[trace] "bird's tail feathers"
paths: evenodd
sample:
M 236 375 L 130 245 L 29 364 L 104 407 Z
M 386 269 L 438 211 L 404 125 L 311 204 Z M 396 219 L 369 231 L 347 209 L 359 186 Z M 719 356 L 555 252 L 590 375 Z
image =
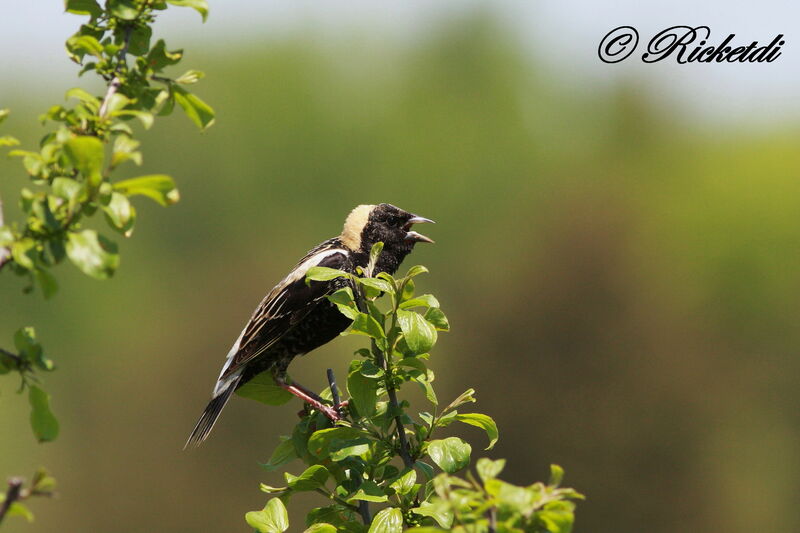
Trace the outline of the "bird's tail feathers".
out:
M 236 378 L 230 381 L 228 386 L 216 393 L 208 404 L 191 433 L 183 449 L 198 447 L 207 437 L 214 426 L 223 409 L 239 382 L 240 376 L 236 376 Z

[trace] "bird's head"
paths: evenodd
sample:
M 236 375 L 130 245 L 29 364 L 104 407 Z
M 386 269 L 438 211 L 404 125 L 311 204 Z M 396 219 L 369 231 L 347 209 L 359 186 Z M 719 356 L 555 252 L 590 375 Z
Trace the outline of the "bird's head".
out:
M 355 208 L 349 215 L 346 220 L 341 238 L 344 245 L 354 252 L 368 254 L 374 244 L 378 242 L 384 242 L 384 254 L 394 255 L 398 265 L 413 248 L 417 242 L 433 243 L 433 240 L 411 229 L 414 224 L 427 222 L 433 224 L 432 220 L 410 213 L 390 204 L 383 203 L 378 205 L 361 205 Z

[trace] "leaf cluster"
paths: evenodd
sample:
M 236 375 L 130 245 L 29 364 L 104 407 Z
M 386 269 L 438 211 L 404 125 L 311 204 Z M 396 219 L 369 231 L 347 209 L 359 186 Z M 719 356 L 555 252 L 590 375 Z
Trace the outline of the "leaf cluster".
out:
M 106 0 L 103 5 L 96 0 L 65 0 L 66 12 L 86 17 L 75 34 L 66 39 L 67 56 L 81 66 L 80 74 L 93 73 L 101 78 L 106 90 L 97 96 L 77 86 L 66 91 L 66 103 L 53 105 L 41 117 L 42 123 L 51 126 L 35 148 L 21 149 L 19 140 L 9 135 L 0 135 L 0 147 L 10 148 L 8 156 L 19 158 L 32 184 L 20 190 L 21 221 L 5 221 L 0 200 L 0 270 L 14 273 L 26 280 L 25 293 L 38 287 L 45 298 L 50 298 L 59 288 L 51 269 L 67 259 L 88 276 L 103 280 L 112 276 L 120 264 L 118 247 L 110 238 L 88 224 L 95 218 L 103 218 L 111 232 L 130 238 L 138 215 L 131 198 L 142 195 L 165 207 L 178 201 L 179 195 L 172 177 L 161 174 L 149 174 L 123 180 L 113 180 L 115 171 L 124 164 L 142 165 L 142 156 L 133 123 L 150 129 L 156 115 L 169 115 L 177 104 L 202 131 L 214 122 L 214 110 L 186 88 L 203 77 L 203 73 L 192 69 L 174 78 L 165 72 L 183 59 L 183 51 L 169 48 L 163 39 L 153 40 L 152 25 L 158 14 L 170 5 L 194 8 L 205 19 L 208 12 L 207 0 Z M 31 326 L 16 332 L 13 351 L 0 348 L 0 375 L 16 372 L 21 378 L 20 392 L 28 390 L 33 432 L 40 442 L 55 440 L 60 427 L 50 408 L 50 397 L 41 387 L 36 372 L 53 370 L 53 362 L 46 358 Z M 9 110 L 0 110 L 0 124 L 9 116 Z M 12 508 L 5 505 L 7 514 L 21 506 L 15 501 Z
M 57 493 L 55 492 L 56 480 L 43 468 L 39 468 L 34 474 L 29 484 L 25 486 L 22 479 L 18 478 L 10 480 L 9 485 L 14 487 L 14 490 L 4 494 L 0 492 L 0 508 L 6 511 L 0 515 L 0 523 L 6 517 L 11 517 L 16 516 L 21 517 L 30 522 L 34 521 L 34 516 L 27 506 L 22 502 L 32 497 L 52 497 Z
M 434 388 L 434 372 L 429 368 L 430 354 L 440 332 L 449 331 L 449 323 L 434 295 L 416 293 L 416 277 L 428 269 L 415 265 L 400 279 L 385 273 L 370 276 L 381 250 L 380 242 L 373 250 L 369 266 L 356 275 L 339 270 L 315 266 L 307 272 L 307 283 L 345 277 L 350 285 L 327 297 L 353 323 L 342 335 L 362 335 L 370 339 L 370 347 L 359 349 L 348 367 L 346 418 L 333 423 L 316 410 L 308 409 L 290 435 L 283 436 L 264 468 L 272 472 L 299 458 L 307 467 L 297 475 L 286 472 L 282 486 L 261 485 L 261 490 L 273 496 L 263 510 L 246 513 L 247 523 L 261 533 L 283 532 L 289 527 L 285 504 L 298 492 L 316 492 L 329 501 L 307 513 L 306 532 L 393 533 L 408 530 L 421 532 L 447 530 L 477 532 L 484 531 L 568 533 L 572 525 L 572 499 L 580 496 L 570 489 L 558 489 L 560 468 L 554 467 L 551 483 L 519 488 L 496 479 L 504 461 L 478 460 L 477 479 L 469 470 L 473 447 L 459 437 L 443 435 L 444 429 L 457 421 L 484 429 L 489 439 L 487 450 L 498 441 L 498 428 L 490 416 L 462 410 L 476 399 L 474 390 L 469 389 L 447 405 L 441 406 Z M 287 402 L 265 372 L 257 378 L 259 386 L 240 390 L 241 395 L 272 404 Z M 396 396 L 409 383 L 417 384 L 430 406 L 425 410 L 412 412 L 409 402 Z M 322 398 L 332 399 L 331 389 L 323 390 Z M 373 518 L 370 508 L 372 504 L 381 508 Z

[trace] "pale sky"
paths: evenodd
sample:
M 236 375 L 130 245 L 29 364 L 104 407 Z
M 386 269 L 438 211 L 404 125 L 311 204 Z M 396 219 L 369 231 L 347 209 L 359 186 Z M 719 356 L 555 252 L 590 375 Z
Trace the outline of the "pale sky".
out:
M 493 12 L 515 32 L 530 54 L 549 70 L 576 87 L 593 87 L 631 78 L 642 79 L 651 92 L 690 115 L 712 124 L 747 121 L 794 123 L 800 118 L 800 4 L 791 2 L 673 1 L 669 2 L 545 0 L 482 1 L 474 0 L 364 0 L 332 1 L 308 0 L 210 0 L 211 13 L 205 25 L 192 10 L 171 8 L 159 19 L 157 30 L 172 42 L 191 50 L 193 40 L 226 44 L 243 43 L 269 36 L 280 36 L 295 31 L 312 32 L 321 40 L 350 32 L 370 30 L 389 39 L 412 42 L 435 30 L 439 22 L 477 8 Z M 63 54 L 63 42 L 75 29 L 81 18 L 63 13 L 62 0 L 0 0 L 14 6 L 8 9 L 14 16 L 0 18 L 0 103 L 4 92 L 31 80 L 35 86 L 43 81 L 65 87 L 73 82 L 76 70 Z M 713 32 L 709 44 L 719 43 L 730 33 L 736 33 L 734 44 L 746 45 L 755 40 L 765 45 L 779 32 L 786 36 L 782 56 L 772 64 L 699 64 L 679 65 L 672 61 L 644 65 L 636 54 L 616 65 L 603 64 L 596 55 L 599 42 L 608 31 L 620 25 L 636 26 L 641 38 L 639 52 L 651 37 L 663 29 L 676 25 L 708 25 Z

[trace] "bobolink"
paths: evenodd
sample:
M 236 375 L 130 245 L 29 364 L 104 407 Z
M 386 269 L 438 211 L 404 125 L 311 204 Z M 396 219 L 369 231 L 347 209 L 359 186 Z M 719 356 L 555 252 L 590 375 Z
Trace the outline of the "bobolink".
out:
M 205 440 L 231 395 L 236 389 L 262 372 L 271 371 L 277 384 L 334 419 L 340 415 L 315 394 L 297 383 L 288 381 L 286 371 L 293 358 L 311 351 L 330 341 L 349 326 L 350 321 L 325 297 L 348 284 L 344 278 L 306 283 L 306 273 L 313 266 L 330 267 L 352 273 L 368 265 L 370 250 L 375 243 L 383 242 L 384 246 L 375 267 L 374 275 L 380 272 L 394 273 L 417 242 L 434 242 L 427 237 L 411 230 L 412 224 L 432 221 L 385 203 L 378 205 L 359 205 L 348 215 L 341 235 L 323 242 L 308 252 L 291 272 L 270 291 L 257 308 L 231 349 L 217 381 L 211 399 L 189 437 L 186 446 L 196 446 Z

